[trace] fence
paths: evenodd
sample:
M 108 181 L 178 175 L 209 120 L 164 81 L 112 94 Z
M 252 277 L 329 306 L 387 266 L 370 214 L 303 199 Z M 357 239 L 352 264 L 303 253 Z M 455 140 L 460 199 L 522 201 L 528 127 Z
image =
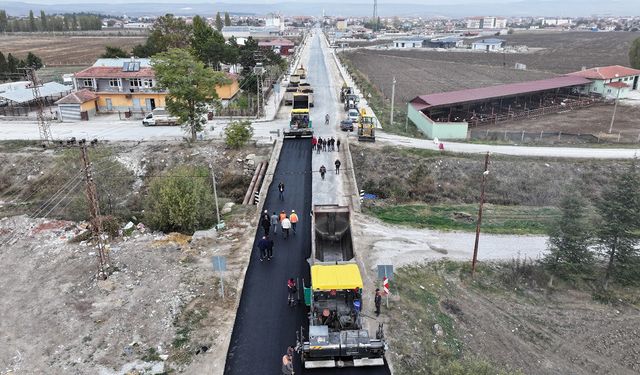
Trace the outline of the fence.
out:
M 468 133 L 468 139 L 475 140 L 502 141 L 522 144 L 531 143 L 572 143 L 576 144 L 595 143 L 619 143 L 623 142 L 628 143 L 640 143 L 640 135 L 636 138 L 620 133 L 616 133 L 605 137 L 601 137 L 591 134 L 580 134 L 557 132 L 548 132 L 542 131 L 538 132 L 526 131 L 503 131 L 481 130 L 470 130 Z

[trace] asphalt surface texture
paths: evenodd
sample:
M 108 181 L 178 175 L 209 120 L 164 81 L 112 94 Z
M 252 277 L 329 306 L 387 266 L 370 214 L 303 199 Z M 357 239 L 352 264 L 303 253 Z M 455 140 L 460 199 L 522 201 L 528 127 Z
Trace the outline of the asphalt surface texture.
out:
M 310 270 L 307 260 L 311 253 L 311 220 L 310 216 L 312 201 L 313 182 L 318 185 L 319 176 L 312 167 L 312 156 L 316 165 L 316 158 L 334 158 L 328 154 L 312 155 L 309 139 L 289 139 L 284 141 L 272 183 L 269 188 L 264 207 L 270 214 L 284 210 L 288 213 L 294 208 L 300 219 L 296 235 L 284 240 L 280 229 L 274 239 L 274 260 L 261 262 L 256 244 L 264 233 L 262 227 L 257 228 L 251 259 L 248 267 L 225 366 L 225 374 L 242 374 L 281 375 L 281 360 L 288 346 L 296 344 L 296 332 L 302 328 L 305 338 L 308 330 L 307 309 L 302 298 L 302 278 L 308 286 Z M 326 64 L 334 62 L 325 60 L 320 39 L 316 34 L 311 41 L 308 60 L 304 64 L 308 71 L 308 81 L 313 85 L 316 105 L 311 111 L 315 133 L 323 137 L 335 134 L 335 126 L 324 126 L 324 114 L 330 113 L 332 125 L 336 124 L 342 114 L 333 93 L 336 83 L 329 73 Z M 391 374 L 386 366 L 382 367 L 303 370 L 298 355 L 294 359 L 295 374 Z M 287 291 L 286 280 L 291 277 L 298 278 L 298 290 L 301 298 L 297 306 L 292 308 L 287 305 Z M 333 195 L 338 203 L 338 187 L 334 186 L 333 192 L 313 189 L 313 195 Z M 284 201 L 280 201 L 277 186 L 281 180 L 285 185 Z M 328 187 L 339 181 L 322 181 Z
M 304 280 L 309 283 L 309 266 L 306 260 L 310 255 L 311 212 L 311 186 L 312 180 L 310 172 L 311 158 L 311 147 L 309 139 L 284 140 L 279 161 L 264 206 L 270 214 L 284 210 L 288 215 L 293 208 L 299 216 L 299 221 L 296 234 L 284 239 L 280 228 L 275 236 L 270 237 L 275 241 L 274 258 L 270 261 L 259 261 L 259 251 L 255 246 L 264 233 L 262 228 L 258 226 L 250 262 L 246 274 L 241 298 L 225 366 L 225 374 L 260 375 L 281 374 L 281 358 L 286 352 L 289 345 L 296 346 L 296 331 L 307 324 L 306 309 L 302 300 L 296 307 L 289 307 L 287 303 L 287 280 L 291 277 Z M 285 185 L 284 200 L 280 201 L 277 185 L 282 181 Z M 300 362 L 296 357 L 296 373 L 301 374 Z M 298 291 L 302 297 L 302 283 L 298 281 Z

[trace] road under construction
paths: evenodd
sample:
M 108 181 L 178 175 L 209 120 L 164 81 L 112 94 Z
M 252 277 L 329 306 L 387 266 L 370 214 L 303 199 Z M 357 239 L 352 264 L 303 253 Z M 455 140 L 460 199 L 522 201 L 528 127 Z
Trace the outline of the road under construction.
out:
M 339 152 L 312 153 L 310 139 L 284 139 L 272 181 L 262 208 L 270 213 L 295 210 L 300 216 L 296 234 L 284 239 L 279 229 L 274 238 L 274 260 L 261 262 L 254 242 L 251 259 L 246 272 L 241 298 L 227 355 L 224 374 L 281 374 L 281 359 L 288 346 L 296 345 L 296 332 L 308 326 L 307 310 L 302 303 L 294 307 L 287 306 L 287 279 L 296 277 L 301 287 L 303 279 L 308 286 L 310 278 L 310 267 L 307 260 L 311 255 L 311 205 L 322 204 L 349 205 L 351 195 L 346 174 L 335 174 L 333 166 L 336 159 L 342 159 L 343 163 L 348 156 L 343 146 Z M 326 43 L 318 29 L 310 38 L 303 53 L 302 63 L 308 68 L 307 79 L 315 89 L 315 106 L 311 112 L 315 136 L 337 138 L 339 122 L 344 115 L 338 95 L 342 82 L 338 82 L 337 72 Z M 387 364 L 385 366 L 353 368 L 339 368 L 304 370 L 304 373 L 321 374 L 391 374 Z M 294 356 L 294 365 L 296 374 L 303 373 L 299 356 Z M 325 165 L 328 171 L 325 181 L 321 179 L 318 171 L 321 165 Z M 284 200 L 280 200 L 277 186 L 282 181 L 285 185 Z M 255 242 L 263 236 L 263 229 L 257 228 Z M 324 125 L 325 114 L 330 114 L 330 126 Z M 346 136 L 341 136 L 343 142 L 347 141 Z

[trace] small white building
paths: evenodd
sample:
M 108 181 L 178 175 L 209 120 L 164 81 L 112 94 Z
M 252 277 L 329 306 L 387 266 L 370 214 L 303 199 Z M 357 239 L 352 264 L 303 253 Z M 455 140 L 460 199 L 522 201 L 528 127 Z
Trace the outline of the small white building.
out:
M 397 39 L 393 40 L 393 46 L 396 48 L 420 48 L 423 46 L 424 38 L 418 37 L 409 37 L 405 38 Z
M 581 93 L 586 94 L 599 94 L 604 97 L 611 98 L 617 97 L 623 99 L 627 97 L 631 91 L 640 89 L 640 70 L 622 66 L 615 65 L 613 66 L 597 67 L 589 69 L 585 69 L 577 72 L 569 73 L 568 75 L 586 78 L 592 81 L 592 84 L 587 86 Z
M 488 39 L 484 39 L 476 41 L 472 43 L 472 50 L 491 52 L 492 51 L 497 51 L 501 50 L 504 45 L 505 40 L 493 38 Z

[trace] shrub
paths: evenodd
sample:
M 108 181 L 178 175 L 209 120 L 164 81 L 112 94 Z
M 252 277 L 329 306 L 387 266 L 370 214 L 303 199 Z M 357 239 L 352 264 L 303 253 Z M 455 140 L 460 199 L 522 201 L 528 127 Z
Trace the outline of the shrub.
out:
M 225 142 L 228 147 L 236 149 L 243 147 L 250 140 L 253 135 L 253 128 L 250 121 L 237 121 L 229 124 L 225 130 Z
M 211 187 L 209 171 L 202 167 L 180 166 L 168 171 L 159 177 L 153 177 L 150 183 L 146 203 L 145 219 L 151 228 L 166 232 L 175 231 L 183 233 L 192 233 L 196 230 L 211 226 L 214 222 L 214 200 Z

